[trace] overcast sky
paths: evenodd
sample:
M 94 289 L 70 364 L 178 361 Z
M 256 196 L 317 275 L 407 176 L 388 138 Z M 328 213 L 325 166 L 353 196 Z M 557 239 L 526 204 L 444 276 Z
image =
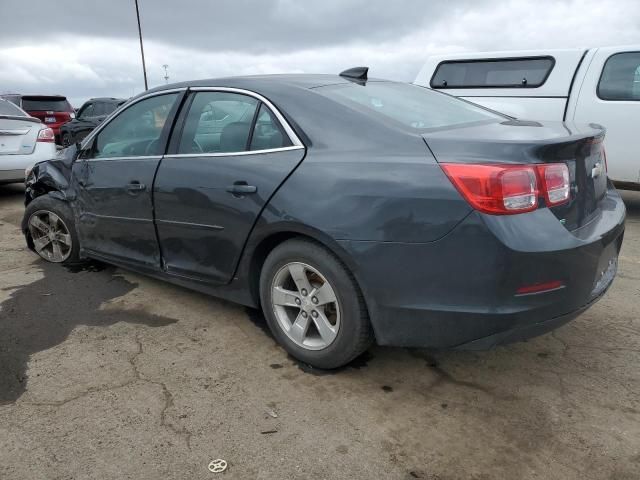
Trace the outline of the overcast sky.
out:
M 162 64 L 169 64 L 170 82 L 201 78 L 260 73 L 309 72 L 336 73 L 351 66 L 369 65 L 373 76 L 412 82 L 428 55 L 448 52 L 597 46 L 640 43 L 640 0 L 634 0 L 430 0 L 139 0 L 150 87 L 164 83 Z M 134 0 L 0 0 L 0 92 L 57 93 L 67 95 L 76 108 L 89 97 L 100 96 L 128 97 L 144 89 L 138 42 Z

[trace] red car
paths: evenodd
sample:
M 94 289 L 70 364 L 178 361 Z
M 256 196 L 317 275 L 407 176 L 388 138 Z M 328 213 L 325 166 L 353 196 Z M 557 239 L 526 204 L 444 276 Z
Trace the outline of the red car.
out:
M 50 128 L 53 130 L 56 143 L 60 144 L 60 127 L 65 123 L 75 118 L 75 112 L 73 108 L 67 100 L 65 96 L 55 95 L 30 95 L 9 94 L 1 96 L 20 107 L 30 115 L 39 119 Z

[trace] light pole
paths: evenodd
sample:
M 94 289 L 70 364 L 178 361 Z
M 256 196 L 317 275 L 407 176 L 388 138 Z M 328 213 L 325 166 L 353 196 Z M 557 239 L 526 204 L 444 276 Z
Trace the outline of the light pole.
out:
M 138 0 L 134 0 L 136 9 L 137 22 L 138 28 L 140 46 L 142 61 L 144 80 L 145 90 L 148 90 L 148 86 L 146 68 L 143 43 L 141 28 L 140 18 L 139 11 Z
M 165 71 L 164 80 L 165 78 L 165 83 L 168 84 L 169 77 L 168 74 L 168 69 L 169 65 L 168 64 L 164 64 L 163 67 Z

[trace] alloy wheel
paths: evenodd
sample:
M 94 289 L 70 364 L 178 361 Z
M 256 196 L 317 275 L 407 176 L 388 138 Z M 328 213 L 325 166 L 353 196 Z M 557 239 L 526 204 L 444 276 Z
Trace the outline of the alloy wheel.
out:
M 41 210 L 31 215 L 28 222 L 28 226 L 36 252 L 44 259 L 54 263 L 59 263 L 63 262 L 71 255 L 73 244 L 71 235 L 68 228 L 62 219 L 54 213 L 49 211 Z
M 271 303 L 279 325 L 284 332 L 296 345 L 309 350 L 320 350 L 326 348 L 335 340 L 339 330 L 341 321 L 341 314 L 338 301 L 334 289 L 324 276 L 315 267 L 299 262 L 290 262 L 280 268 L 274 277 L 271 288 Z

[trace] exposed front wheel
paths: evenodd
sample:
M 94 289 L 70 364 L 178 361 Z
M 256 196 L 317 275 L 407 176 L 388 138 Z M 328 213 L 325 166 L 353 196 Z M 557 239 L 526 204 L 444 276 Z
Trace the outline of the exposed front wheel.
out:
M 304 240 L 290 240 L 275 248 L 267 258 L 262 270 L 260 284 L 262 307 L 270 328 L 279 343 L 294 357 L 317 368 L 334 368 L 344 365 L 368 348 L 372 340 L 372 334 L 363 297 L 351 274 L 333 254 L 318 244 Z
M 49 195 L 44 195 L 33 200 L 27 207 L 24 218 L 28 244 L 41 258 L 53 263 L 75 263 L 79 261 L 79 246 L 71 209 L 67 204 Z

